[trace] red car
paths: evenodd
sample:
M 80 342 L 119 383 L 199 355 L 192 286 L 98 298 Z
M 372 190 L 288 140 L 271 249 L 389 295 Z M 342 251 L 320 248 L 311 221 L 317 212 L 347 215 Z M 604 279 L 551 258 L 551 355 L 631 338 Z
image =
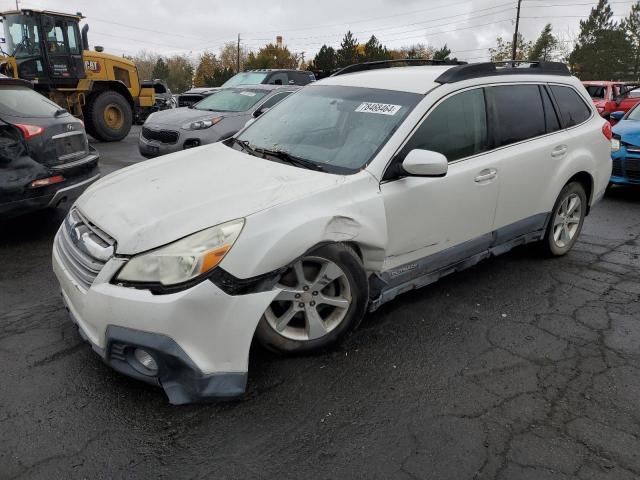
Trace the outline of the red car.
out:
M 610 114 L 616 111 L 621 111 L 626 112 L 640 102 L 640 90 L 636 91 L 634 90 L 640 88 L 640 84 L 608 81 L 584 81 L 582 82 L 592 99 L 598 111 L 602 117 L 609 119 Z

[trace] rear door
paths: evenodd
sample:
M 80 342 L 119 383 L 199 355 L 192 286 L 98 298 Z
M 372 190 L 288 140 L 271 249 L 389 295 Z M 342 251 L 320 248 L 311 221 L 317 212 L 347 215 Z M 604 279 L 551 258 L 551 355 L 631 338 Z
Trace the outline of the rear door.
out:
M 551 97 L 545 85 L 535 84 L 516 84 L 512 85 L 496 85 L 487 87 L 487 97 L 490 105 L 492 134 L 496 148 L 492 155 L 496 160 L 500 178 L 500 191 L 493 229 L 497 231 L 496 244 L 503 243 L 520 236 L 543 228 L 558 192 L 549 197 L 550 183 L 557 175 L 569 153 L 570 145 L 569 135 L 562 128 Z

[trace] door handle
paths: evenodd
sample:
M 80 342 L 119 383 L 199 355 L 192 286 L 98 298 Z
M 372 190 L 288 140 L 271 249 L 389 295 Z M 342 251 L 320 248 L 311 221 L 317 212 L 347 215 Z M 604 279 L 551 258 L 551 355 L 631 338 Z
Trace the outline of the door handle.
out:
M 485 182 L 494 179 L 497 175 L 497 171 L 498 170 L 490 168 L 492 169 L 485 169 L 480 172 L 475 178 L 474 181 L 477 183 Z
M 551 153 L 551 156 L 555 158 L 560 157 L 565 155 L 567 151 L 567 146 L 565 145 L 559 145 L 554 148 Z

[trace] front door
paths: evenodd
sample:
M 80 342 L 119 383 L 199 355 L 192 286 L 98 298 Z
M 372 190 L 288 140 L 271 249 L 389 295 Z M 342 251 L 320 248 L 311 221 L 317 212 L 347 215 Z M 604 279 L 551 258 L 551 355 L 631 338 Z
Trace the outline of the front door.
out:
M 486 250 L 491 243 L 491 233 L 497 201 L 500 174 L 490 155 L 486 154 L 489 147 L 484 92 L 481 87 L 450 95 L 438 104 L 415 131 L 389 168 L 381 185 L 385 206 L 388 231 L 388 245 L 384 268 L 386 280 L 401 283 L 419 275 L 432 272 Z M 448 174 L 439 178 L 405 176 L 399 166 L 408 152 L 415 148 L 436 151 L 445 155 L 449 161 Z
M 71 87 L 75 86 L 79 78 L 84 78 L 84 66 L 82 58 L 82 51 L 79 39 L 77 24 L 74 20 L 61 17 L 45 16 L 43 19 L 43 38 L 49 69 L 49 74 L 51 81 L 54 85 L 67 85 Z

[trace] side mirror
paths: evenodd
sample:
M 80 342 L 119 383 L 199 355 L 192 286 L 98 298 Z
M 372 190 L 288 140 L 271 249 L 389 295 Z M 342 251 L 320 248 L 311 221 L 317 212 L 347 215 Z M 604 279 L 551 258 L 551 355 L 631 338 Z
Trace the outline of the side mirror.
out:
M 619 121 L 624 117 L 625 113 L 624 111 L 615 111 L 610 114 L 610 119 L 612 119 L 616 121 Z
M 260 108 L 254 111 L 252 116 L 255 118 L 257 118 L 261 115 L 265 113 L 271 109 L 268 107 L 264 107 L 266 108 Z
M 403 161 L 402 166 L 405 171 L 412 175 L 419 176 L 438 177 L 445 176 L 448 170 L 448 163 L 447 159 L 443 154 L 433 151 L 418 149 L 413 149 L 408 153 Z

